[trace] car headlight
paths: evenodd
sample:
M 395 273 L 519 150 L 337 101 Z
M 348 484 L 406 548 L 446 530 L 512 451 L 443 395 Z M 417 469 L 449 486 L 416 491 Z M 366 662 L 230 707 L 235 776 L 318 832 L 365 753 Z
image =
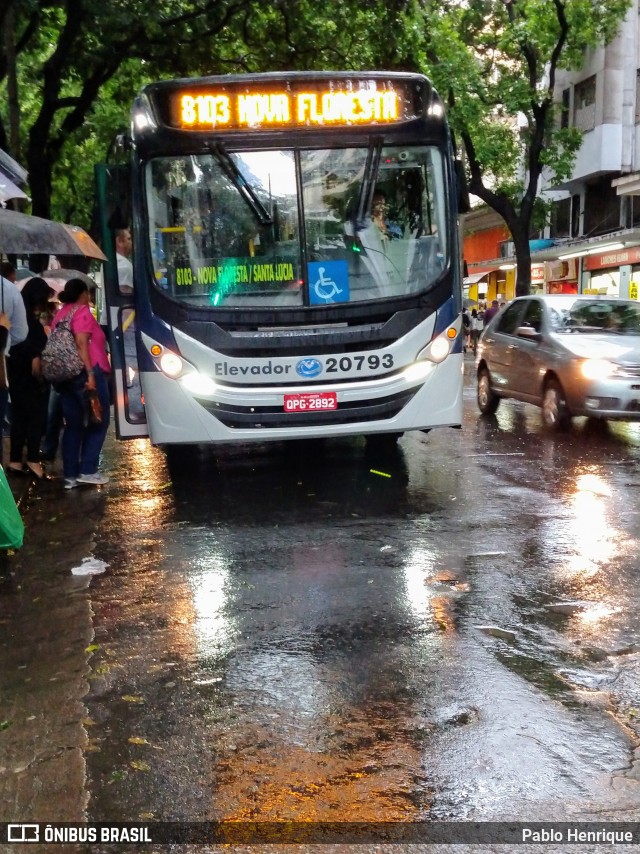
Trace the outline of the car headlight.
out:
M 604 359 L 587 359 L 582 363 L 581 368 L 582 373 L 585 378 L 594 380 L 606 378 L 612 375 L 615 371 L 615 365 L 609 361 Z

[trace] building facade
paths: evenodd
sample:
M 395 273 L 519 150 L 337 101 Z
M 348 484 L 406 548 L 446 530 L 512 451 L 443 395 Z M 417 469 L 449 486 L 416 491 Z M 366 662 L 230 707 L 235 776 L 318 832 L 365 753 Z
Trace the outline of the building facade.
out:
M 562 106 L 561 121 L 582 131 L 583 139 L 570 179 L 560 186 L 543 188 L 553 199 L 553 212 L 549 226 L 532 244 L 532 291 L 599 293 L 638 299 L 640 289 L 640 37 L 639 0 L 634 0 L 618 33 L 610 44 L 586 52 L 583 67 L 575 72 L 558 71 L 556 81 L 556 99 Z M 465 285 L 470 288 L 485 274 L 483 281 L 500 283 L 500 269 L 515 261 L 508 253 L 508 235 L 492 242 L 489 235 L 499 237 L 489 211 L 475 210 L 465 222 L 464 251 L 468 274 Z M 510 298 L 509 280 L 506 276 L 505 298 Z M 479 245 L 487 253 L 481 258 L 477 258 Z M 489 285 L 486 297 L 495 298 Z

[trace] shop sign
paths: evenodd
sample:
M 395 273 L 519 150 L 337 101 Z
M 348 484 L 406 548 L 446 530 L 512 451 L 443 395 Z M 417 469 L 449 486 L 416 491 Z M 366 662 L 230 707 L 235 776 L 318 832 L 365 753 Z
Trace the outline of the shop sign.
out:
M 640 263 L 640 247 L 629 247 L 631 248 L 587 256 L 583 260 L 583 270 L 588 271 L 611 267 L 616 267 Z

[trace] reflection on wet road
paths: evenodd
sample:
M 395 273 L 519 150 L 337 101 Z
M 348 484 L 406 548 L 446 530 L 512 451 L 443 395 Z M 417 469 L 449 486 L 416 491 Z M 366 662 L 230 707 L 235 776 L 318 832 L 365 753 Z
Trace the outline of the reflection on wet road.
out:
M 617 719 L 606 712 L 638 643 L 638 584 L 636 572 L 640 438 L 639 428 L 621 424 L 601 432 L 578 422 L 570 434 L 557 437 L 541 430 L 538 410 L 506 404 L 494 419 L 479 419 L 470 399 L 463 430 L 406 435 L 393 458 L 369 456 L 361 440 L 255 448 L 227 448 L 216 454 L 182 454 L 169 458 L 141 441 L 117 449 L 118 475 L 109 490 L 95 554 L 109 563 L 109 572 L 90 582 L 96 645 L 88 706 L 90 819 L 223 819 L 384 820 L 486 818 L 515 811 L 535 817 L 536 805 L 553 799 L 598 800 L 613 771 L 623 776 L 635 736 L 620 725 L 632 702 L 618 696 Z

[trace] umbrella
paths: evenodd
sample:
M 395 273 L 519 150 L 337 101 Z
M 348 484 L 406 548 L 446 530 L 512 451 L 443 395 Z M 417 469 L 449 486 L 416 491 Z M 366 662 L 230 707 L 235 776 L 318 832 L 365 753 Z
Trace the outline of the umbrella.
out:
M 0 208 L 0 252 L 16 254 L 54 254 L 89 257 L 105 261 L 106 257 L 87 232 L 76 226 L 61 223 Z
M 27 199 L 28 197 L 23 188 L 26 186 L 28 172 L 4 151 L 0 149 L 0 205 L 4 205 L 7 200 L 19 198 Z
M 78 278 L 82 280 L 90 288 L 96 288 L 96 282 L 89 276 L 79 271 L 73 270 L 48 270 L 40 274 L 32 274 L 32 278 L 36 276 L 43 279 L 53 290 L 56 297 L 63 291 L 68 280 Z M 28 279 L 16 281 L 18 289 L 21 291 Z M 65 274 L 64 276 L 59 274 Z
M 468 308 L 477 307 L 478 303 L 477 304 L 477 300 L 473 300 L 469 298 L 464 298 L 463 300 L 463 304 L 464 308 Z
M 27 182 L 28 172 L 4 150 L 0 149 L 0 175 L 7 178 L 20 188 L 24 188 Z
M 81 279 L 89 287 L 96 287 L 97 283 L 88 275 L 80 271 L 73 269 L 68 269 L 61 268 L 57 269 L 52 269 L 44 271 L 41 275 L 51 285 L 50 279 L 61 281 L 61 287 L 63 288 L 66 281 L 77 278 Z
M 0 204 L 4 203 L 8 200 L 17 198 L 26 199 L 28 198 L 27 194 L 22 190 L 11 180 L 0 172 Z

